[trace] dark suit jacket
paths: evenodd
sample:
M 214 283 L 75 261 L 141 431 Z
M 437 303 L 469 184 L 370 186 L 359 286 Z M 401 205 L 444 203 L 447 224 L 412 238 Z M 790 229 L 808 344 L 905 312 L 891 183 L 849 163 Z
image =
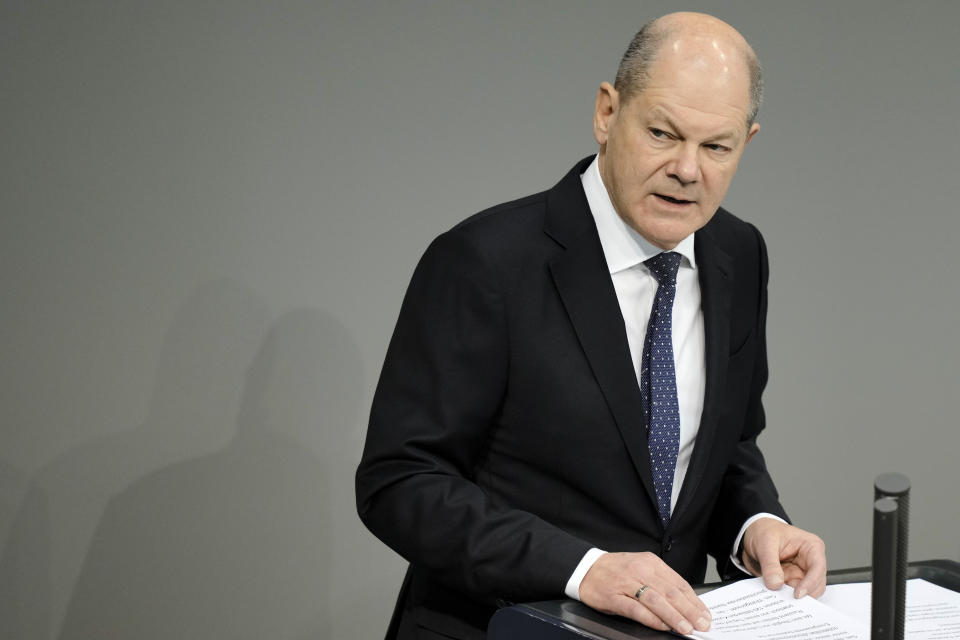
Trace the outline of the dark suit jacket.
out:
M 763 241 L 756 229 L 722 209 L 694 236 L 705 324 L 706 384 L 703 415 L 689 469 L 667 530 L 659 521 L 640 406 L 641 398 L 621 313 L 580 178 L 591 157 L 576 165 L 553 189 L 478 213 L 435 239 L 413 274 L 390 345 L 373 403 L 364 454 L 357 473 L 357 509 L 368 528 L 411 563 L 390 630 L 391 637 L 479 637 L 495 607 L 503 602 L 561 598 L 569 576 L 590 546 L 612 551 L 653 551 L 690 582 L 703 581 L 708 553 L 716 557 L 721 576 L 733 571 L 728 558 L 737 532 L 748 517 L 762 510 L 786 517 L 755 440 L 765 425 L 760 396 L 767 379 L 765 336 L 767 261 Z

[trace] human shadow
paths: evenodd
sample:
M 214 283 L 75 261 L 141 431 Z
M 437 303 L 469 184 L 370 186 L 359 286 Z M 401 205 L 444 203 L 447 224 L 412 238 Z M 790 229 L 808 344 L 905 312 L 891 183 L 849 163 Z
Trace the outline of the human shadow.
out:
M 115 637 L 144 639 L 184 637 L 237 638 L 330 638 L 332 615 L 329 596 L 335 539 L 331 508 L 334 475 L 348 476 L 353 456 L 344 454 L 360 402 L 361 360 L 349 331 L 321 311 L 304 309 L 286 313 L 272 326 L 247 375 L 235 438 L 221 451 L 169 466 L 145 477 L 111 500 L 96 532 L 63 625 L 61 639 Z
M 250 288 L 226 278 L 200 286 L 180 307 L 162 342 L 156 381 L 146 420 L 136 427 L 90 440 L 54 458 L 31 479 L 0 558 L 0 594 L 7 610 L 0 611 L 0 638 L 44 640 L 56 634 L 91 540 L 109 499 L 146 474 L 175 462 L 220 448 L 234 433 L 236 410 L 242 390 L 244 372 L 263 337 L 269 319 L 265 306 Z
M 50 577 L 48 555 L 44 553 L 0 554 L 0 638 L 26 637 L 19 632 L 29 629 L 39 638 L 47 637 L 49 631 L 49 609 Z M 0 459 L 0 548 L 4 545 L 18 549 L 47 549 L 49 541 L 41 536 L 49 535 L 46 495 L 43 491 L 36 490 L 27 508 L 18 508 L 27 486 L 27 476 L 12 464 Z
M 0 549 L 4 546 L 11 531 L 16 512 L 27 486 L 28 475 L 14 464 L 0 458 Z

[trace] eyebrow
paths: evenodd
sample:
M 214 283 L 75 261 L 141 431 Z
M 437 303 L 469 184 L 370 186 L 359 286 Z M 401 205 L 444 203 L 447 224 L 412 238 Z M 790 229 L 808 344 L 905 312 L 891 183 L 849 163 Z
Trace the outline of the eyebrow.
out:
M 670 117 L 668 114 L 658 107 L 656 107 L 650 111 L 650 119 L 653 120 L 659 119 L 664 121 L 671 129 L 679 133 L 681 129 Z M 725 131 L 720 134 L 708 138 L 708 141 L 732 140 L 737 140 L 737 133 L 733 131 Z

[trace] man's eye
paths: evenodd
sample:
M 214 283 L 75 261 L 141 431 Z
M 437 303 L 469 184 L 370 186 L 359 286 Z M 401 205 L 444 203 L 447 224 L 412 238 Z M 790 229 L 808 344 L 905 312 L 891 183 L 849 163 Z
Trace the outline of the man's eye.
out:
M 713 151 L 724 153 L 730 151 L 730 148 L 726 146 L 718 144 L 707 144 L 706 147 Z
M 668 134 L 664 131 L 656 128 L 650 128 L 649 130 L 651 135 L 655 138 L 662 139 L 667 138 Z

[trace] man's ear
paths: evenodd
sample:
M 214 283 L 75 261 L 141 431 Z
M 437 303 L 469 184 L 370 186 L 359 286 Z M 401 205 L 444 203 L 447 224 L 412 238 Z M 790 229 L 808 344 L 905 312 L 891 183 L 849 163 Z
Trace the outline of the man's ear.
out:
M 608 82 L 603 82 L 600 86 L 597 93 L 593 122 L 593 127 L 595 140 L 601 145 L 606 145 L 609 130 L 615 119 L 619 108 L 619 95 L 616 89 Z
M 746 138 L 745 146 L 748 144 L 759 130 L 761 126 L 755 122 L 751 126 Z

